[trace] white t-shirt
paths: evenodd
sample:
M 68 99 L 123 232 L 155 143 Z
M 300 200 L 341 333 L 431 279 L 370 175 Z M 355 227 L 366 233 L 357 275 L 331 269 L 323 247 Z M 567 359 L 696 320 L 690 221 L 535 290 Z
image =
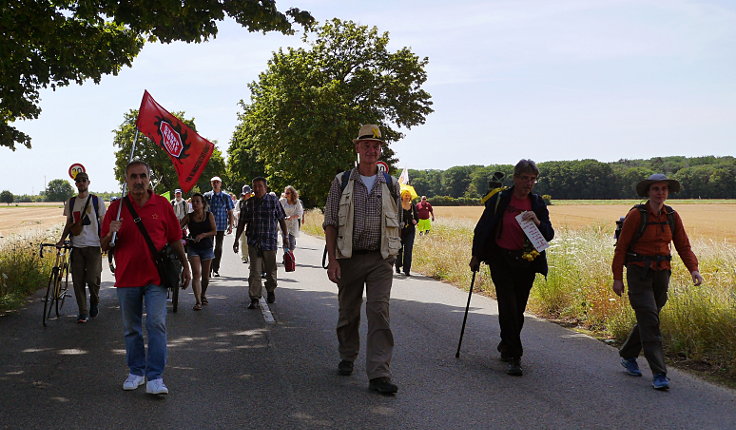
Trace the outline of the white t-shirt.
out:
M 102 198 L 98 197 L 98 212 L 99 218 L 95 218 L 95 211 L 93 207 L 94 200 L 90 200 L 85 216 L 86 220 L 83 223 L 82 233 L 77 236 L 69 235 L 70 239 L 74 247 L 100 247 L 100 242 L 98 226 L 100 221 L 104 216 L 106 212 L 106 207 Z M 88 194 L 88 197 L 80 199 L 77 195 L 74 202 L 74 206 L 71 210 L 72 221 L 79 219 L 86 203 L 87 199 L 91 199 L 91 194 Z M 65 203 L 64 214 L 68 219 L 70 216 L 70 210 L 69 206 L 71 199 Z
M 370 193 L 376 181 L 377 177 L 377 175 L 370 176 L 366 176 L 360 175 L 360 177 L 363 183 L 366 187 L 369 193 Z

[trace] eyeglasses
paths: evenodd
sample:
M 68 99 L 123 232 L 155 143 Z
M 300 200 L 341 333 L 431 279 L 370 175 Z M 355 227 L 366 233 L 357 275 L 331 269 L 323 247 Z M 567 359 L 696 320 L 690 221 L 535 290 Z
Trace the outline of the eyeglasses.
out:
M 88 182 L 88 180 L 86 179 L 78 179 L 80 180 L 75 180 L 75 183 L 79 183 Z

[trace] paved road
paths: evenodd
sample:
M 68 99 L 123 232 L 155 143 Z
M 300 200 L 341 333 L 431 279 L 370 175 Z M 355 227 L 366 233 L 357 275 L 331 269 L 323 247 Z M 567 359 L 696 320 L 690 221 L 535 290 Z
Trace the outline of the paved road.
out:
M 614 349 L 594 339 L 530 317 L 523 336 L 525 342 L 524 377 L 507 377 L 494 349 L 498 335 L 495 301 L 474 296 L 460 359 L 454 357 L 467 294 L 451 286 L 419 276 L 395 279 L 391 309 L 396 345 L 392 371 L 401 391 L 394 397 L 384 397 L 368 391 L 363 354 L 356 363 L 356 371 L 350 378 L 336 375 L 338 357 L 334 328 L 337 316 L 336 290 L 320 266 L 323 241 L 303 235 L 299 241 L 297 272 L 281 274 L 276 303 L 270 306 L 275 323 L 268 325 L 260 311 L 247 310 L 246 266 L 229 250 L 233 239 L 227 236 L 222 276 L 212 281 L 209 306 L 202 312 L 190 311 L 193 298 L 186 289 L 179 313 L 169 313 L 169 364 L 164 378 L 172 394 L 162 398 L 145 395 L 143 388 L 131 393 L 120 390 L 126 373 L 120 318 L 110 273 L 104 271 L 100 316 L 86 325 L 76 325 L 73 296 L 66 306 L 67 315 L 43 329 L 40 322 L 40 296 L 18 313 L 0 319 L 3 346 L 0 350 L 0 428 L 68 428 L 254 428 L 258 429 L 325 428 L 385 428 L 396 429 L 495 428 L 601 429 L 620 428 L 717 429 L 736 428 L 736 393 L 671 369 L 672 388 L 668 393 L 651 390 L 649 377 L 634 378 L 624 375 Z

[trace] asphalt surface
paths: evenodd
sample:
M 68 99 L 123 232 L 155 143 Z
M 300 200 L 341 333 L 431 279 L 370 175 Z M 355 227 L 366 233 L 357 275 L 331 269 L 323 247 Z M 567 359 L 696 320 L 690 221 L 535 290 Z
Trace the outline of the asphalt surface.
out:
M 639 361 L 645 377 L 628 377 L 623 371 L 615 349 L 594 339 L 529 316 L 523 334 L 525 349 L 523 377 L 507 376 L 495 350 L 498 334 L 495 300 L 474 295 L 460 358 L 454 356 L 468 292 L 421 276 L 395 276 L 390 313 L 396 342 L 392 371 L 400 392 L 390 398 L 369 391 L 362 352 L 352 377 L 337 376 L 336 367 L 339 360 L 334 329 L 337 318 L 336 287 L 329 282 L 320 264 L 323 241 L 303 235 L 298 240 L 296 272 L 285 273 L 280 266 L 276 303 L 268 306 L 275 321 L 268 324 L 262 312 L 247 309 L 247 266 L 231 251 L 232 236 L 226 236 L 222 276 L 211 281 L 208 306 L 198 313 L 191 310 L 194 301 L 190 288 L 182 292 L 178 313 L 168 313 L 169 361 L 164 377 L 171 394 L 157 397 L 145 394 L 144 386 L 130 393 L 120 389 L 127 373 L 120 317 L 111 274 L 104 268 L 100 315 L 85 325 L 76 324 L 76 306 L 73 295 L 67 299 L 63 317 L 41 327 L 41 292 L 20 312 L 0 318 L 0 428 L 26 429 L 195 428 L 309 429 L 314 428 L 357 429 L 368 428 L 415 429 L 475 428 L 616 429 L 662 428 L 736 429 L 736 393 L 670 368 L 672 390 L 661 393 L 650 388 L 651 374 L 643 359 Z

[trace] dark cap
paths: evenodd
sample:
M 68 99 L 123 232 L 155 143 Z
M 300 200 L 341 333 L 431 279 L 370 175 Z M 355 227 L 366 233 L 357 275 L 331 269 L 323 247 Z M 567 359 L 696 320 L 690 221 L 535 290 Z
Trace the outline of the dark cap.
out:
M 82 180 L 89 180 L 89 177 L 87 173 L 83 172 L 79 172 L 75 177 L 75 182 L 78 182 Z

